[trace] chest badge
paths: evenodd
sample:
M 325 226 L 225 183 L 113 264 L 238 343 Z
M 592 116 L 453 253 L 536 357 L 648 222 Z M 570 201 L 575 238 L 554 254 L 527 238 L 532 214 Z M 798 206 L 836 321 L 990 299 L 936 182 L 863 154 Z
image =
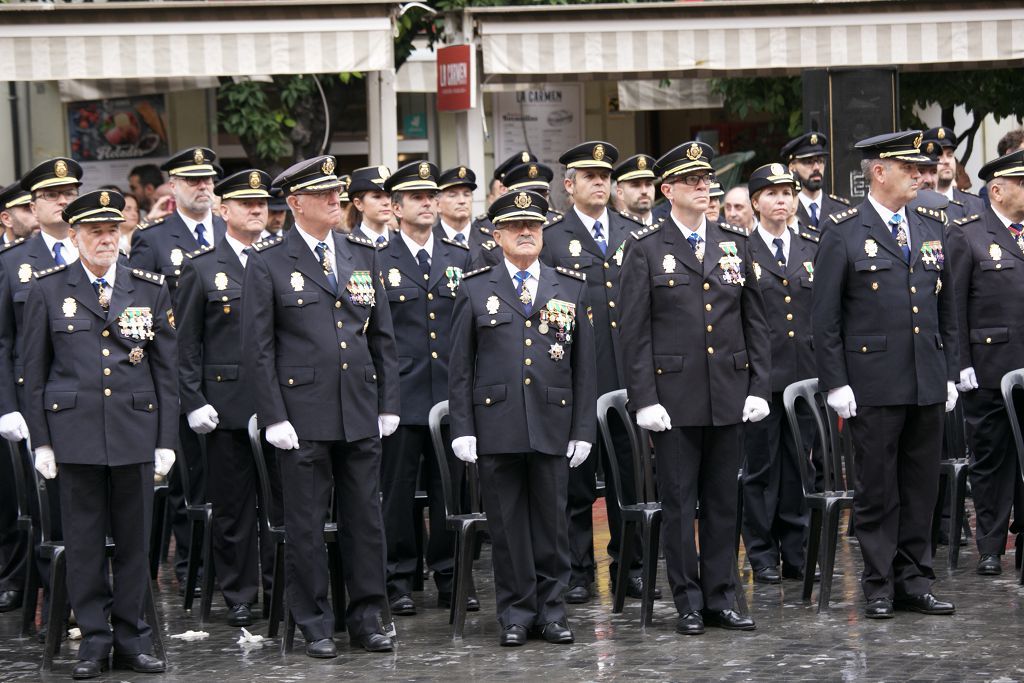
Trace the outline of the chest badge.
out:
M 1000 246 L 996 244 L 992 244 L 989 248 L 989 252 L 991 259 L 998 261 L 1002 259 L 1002 251 Z
M 390 287 L 395 288 L 399 287 L 401 284 L 401 275 L 400 271 L 396 268 L 391 268 L 388 272 L 387 278 Z
M 662 264 L 665 273 L 674 273 L 676 269 L 676 260 L 673 254 L 668 254 L 664 256 Z
M 137 365 L 143 361 L 144 357 L 144 351 L 140 346 L 135 346 L 129 351 L 128 358 L 129 362 L 133 365 Z
M 868 257 L 873 258 L 877 256 L 878 250 L 878 246 L 876 241 L 872 239 L 866 239 L 864 245 L 864 251 Z
M 549 351 L 549 355 L 552 360 L 556 362 L 562 360 L 564 357 L 564 349 L 560 343 L 556 342 L 550 345 Z
M 290 283 L 294 291 L 298 292 L 304 290 L 305 286 L 304 278 L 300 272 L 294 271 L 291 275 L 290 279 Z
M 488 314 L 493 315 L 497 313 L 500 307 L 500 303 L 498 298 L 494 294 L 487 299 L 485 306 Z
M 214 284 L 217 290 L 222 291 L 226 290 L 228 283 L 228 278 L 224 272 L 219 272 L 215 274 L 214 280 Z
M 178 267 L 182 265 L 184 256 L 182 250 L 178 248 L 173 248 L 170 253 L 169 258 L 173 266 Z
M 581 241 L 574 239 L 570 241 L 568 246 L 569 252 L 572 257 L 577 257 L 581 255 L 582 250 Z
M 64 299 L 62 306 L 62 310 L 65 317 L 70 318 L 74 317 L 77 312 L 77 302 L 71 297 Z
M 21 263 L 18 269 L 18 274 L 19 282 L 23 284 L 30 282 L 33 272 L 32 267 L 26 263 Z
M 761 267 L 759 263 L 755 261 L 753 264 L 753 270 L 756 280 L 760 280 L 762 272 Z

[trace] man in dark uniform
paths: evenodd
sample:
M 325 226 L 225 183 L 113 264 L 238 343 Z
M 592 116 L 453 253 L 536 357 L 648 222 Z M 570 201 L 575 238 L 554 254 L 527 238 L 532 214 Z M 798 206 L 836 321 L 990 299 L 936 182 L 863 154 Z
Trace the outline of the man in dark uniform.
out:
M 938 167 L 937 171 L 937 184 L 933 189 L 947 198 L 950 203 L 949 212 L 954 220 L 974 214 L 981 214 L 985 208 L 985 203 L 979 196 L 958 189 L 955 184 L 958 162 L 955 155 L 958 140 L 952 128 L 941 126 L 924 131 L 921 150 L 928 155 L 935 155 Z
M 436 167 L 426 162 L 414 162 L 399 169 L 387 181 L 403 188 L 392 192 L 399 221 L 399 233 L 378 254 L 379 274 L 388 296 L 398 347 L 401 387 L 401 423 L 395 433 L 383 440 L 381 485 L 388 552 L 388 590 L 392 614 L 411 615 L 417 611 L 411 595 L 418 562 L 415 526 L 423 521 L 416 518 L 414 505 L 418 476 L 422 470 L 430 506 L 430 532 L 426 550 L 427 563 L 438 589 L 438 607 L 450 607 L 452 595 L 454 536 L 446 527 L 443 490 L 426 420 L 433 405 L 447 399 L 451 320 L 454 301 L 463 273 L 468 271 L 469 249 L 464 233 L 462 242 L 444 235 L 451 227 L 443 222 L 438 226 L 417 213 L 405 211 L 419 193 L 433 196 L 436 190 Z M 441 175 L 451 182 L 464 182 L 471 172 L 463 166 Z M 461 203 L 465 228 L 469 229 L 470 205 L 468 200 Z M 479 603 L 473 595 L 470 609 L 479 609 Z M 422 178 L 421 164 L 426 164 L 428 173 Z
M 383 632 L 382 615 L 386 609 L 385 544 L 379 493 L 381 437 L 391 435 L 399 424 L 398 363 L 389 306 L 378 272 L 377 251 L 372 241 L 355 234 L 344 236 L 333 232 L 341 216 L 334 156 L 321 156 L 292 165 L 275 179 L 273 185 L 283 189 L 296 224 L 285 236 L 254 244 L 243 282 L 243 370 L 256 401 L 256 411 L 267 440 L 278 449 L 287 544 L 287 585 L 289 607 L 305 638 L 307 655 L 320 658 L 336 657 L 333 612 L 327 599 L 328 579 L 323 533 L 334 493 L 349 599 L 345 623 L 352 643 L 369 651 L 391 651 L 392 643 Z
M 438 191 L 436 198 L 438 217 L 434 227 L 435 238 L 439 239 L 447 237 L 468 246 L 469 252 L 470 264 L 492 264 L 500 261 L 500 250 L 488 232 L 474 228 L 471 221 L 472 193 L 476 188 L 476 175 L 472 170 L 464 166 L 458 166 L 442 172 L 438 178 Z
M 0 191 L 0 231 L 3 237 L 0 248 L 8 245 L 21 238 L 28 238 L 39 229 L 39 223 L 31 209 L 31 194 L 22 188 L 19 180 Z
M 503 262 L 503 258 L 500 249 L 491 236 L 493 226 L 486 212 L 479 215 L 473 220 L 472 225 L 474 231 L 484 236 L 481 252 L 471 255 L 471 268 L 477 268 L 487 265 L 497 265 Z M 498 191 L 496 196 L 500 196 L 508 192 L 508 188 L 504 183 L 505 176 L 509 170 L 519 165 L 538 162 L 537 157 L 528 151 L 523 150 L 512 154 L 495 167 L 492 179 L 498 183 Z
M 234 174 L 218 183 L 214 190 L 222 199 L 220 211 L 226 222 L 226 236 L 215 246 L 208 246 L 187 254 L 177 288 L 177 326 L 181 404 L 191 430 L 205 435 L 207 451 L 207 498 L 213 507 L 213 559 L 217 578 L 228 608 L 227 623 L 232 626 L 249 626 L 252 622 L 251 606 L 257 599 L 259 584 L 257 505 L 257 476 L 247 432 L 248 420 L 255 411 L 253 394 L 241 374 L 241 307 L 242 285 L 248 249 L 266 226 L 270 178 L 265 172 L 250 168 Z
M 608 142 L 590 141 L 577 146 L 562 155 L 558 161 L 566 166 L 565 187 L 574 205 L 563 217 L 546 223 L 541 259 L 548 265 L 568 268 L 586 274 L 589 301 L 592 306 L 597 365 L 597 395 L 623 388 L 619 362 L 618 316 L 619 280 L 625 242 L 629 230 L 640 227 L 639 223 L 608 209 L 611 186 L 611 170 L 618 156 L 617 149 Z M 568 498 L 569 538 L 572 572 L 566 599 L 570 604 L 586 603 L 591 598 L 591 586 L 595 578 L 592 507 L 595 500 L 597 457 L 570 473 Z M 617 424 L 613 436 L 617 453 L 605 455 L 603 446 L 599 446 L 606 475 L 606 495 L 610 537 L 608 552 L 612 559 L 610 570 L 613 587 L 618 565 L 621 527 L 610 467 L 618 467 L 628 492 L 633 490 L 632 457 L 628 434 Z M 626 588 L 628 596 L 639 597 L 642 593 L 641 566 L 639 556 L 630 568 L 630 581 Z
M 72 159 L 59 157 L 42 162 L 20 180 L 20 190 L 31 194 L 30 208 L 39 224 L 40 232 L 30 237 L 17 239 L 0 252 L 0 341 L 0 425 L 6 433 L 5 437 L 20 440 L 28 436 L 28 428 L 23 417 L 24 401 L 24 360 L 25 350 L 23 333 L 24 309 L 33 280 L 32 273 L 58 265 L 73 263 L 78 256 L 62 211 L 77 197 L 82 175 L 81 166 Z M 0 596 L 0 610 L 15 609 L 21 605 L 27 547 L 16 535 L 5 539 L 0 578 L 5 589 Z M 59 530 L 59 497 L 56 486 L 48 486 L 51 490 L 51 517 Z M 49 592 L 49 562 L 41 557 L 37 563 L 45 594 Z M 13 482 L 11 486 L 9 501 L 15 501 Z M 48 614 L 43 611 L 44 624 Z
M 149 589 L 148 555 L 154 472 L 165 475 L 175 460 L 177 399 L 177 369 L 172 307 L 163 276 L 118 265 L 119 222 L 123 222 L 124 197 L 114 191 L 99 190 L 79 197 L 62 211 L 81 260 L 77 264 L 53 266 L 36 273 L 25 311 L 26 414 L 35 451 L 35 466 L 48 480 L 56 477 L 58 467 L 70 604 L 83 635 L 72 678 L 93 678 L 105 670 L 112 647 L 115 665 L 143 673 L 163 672 L 164 662 L 152 656 L 151 626 L 143 618 Z M 112 591 L 108 571 L 106 538 L 108 529 L 114 542 Z
M 500 197 L 489 209 L 495 236 L 503 250 L 503 264 L 478 270 L 463 280 L 455 305 L 449 387 L 452 445 L 456 456 L 467 462 L 478 462 L 482 495 L 491 538 L 498 620 L 502 628 L 498 643 L 506 647 L 523 645 L 531 628 L 549 643 L 573 643 L 573 636 L 567 622 L 563 595 L 570 577 L 566 508 L 569 471 L 586 461 L 595 435 L 594 339 L 584 277 L 580 272 L 546 266 L 539 261 L 547 203 L 538 193 L 514 190 Z
M 959 376 L 956 310 L 945 254 L 944 224 L 937 211 L 923 207 L 908 211 L 907 205 L 916 195 L 919 173 L 921 134 L 917 131 L 903 131 L 864 139 L 855 146 L 863 153 L 862 170 L 870 188 L 867 199 L 858 206 L 830 216 L 824 223 L 816 264 L 812 319 L 820 388 L 828 391 L 828 404 L 850 425 L 855 451 L 855 499 L 856 531 L 865 565 L 862 580 L 868 618 L 892 618 L 894 605 L 926 614 L 953 614 L 954 605 L 934 597 L 930 526 L 936 501 L 944 414 L 954 407 L 957 395 L 954 383 Z
M 654 158 L 645 154 L 637 154 L 626 159 L 616 165 L 611 175 L 612 180 L 615 184 L 615 192 L 624 209 L 635 221 L 645 225 L 652 225 L 655 221 L 652 210 L 655 195 L 653 166 L 655 162 Z
M 733 630 L 753 630 L 753 620 L 734 611 L 736 558 L 734 550 L 737 501 L 736 479 L 741 457 L 742 423 L 759 421 L 769 415 L 770 379 L 770 340 L 763 302 L 745 230 L 725 223 L 712 224 L 705 219 L 714 151 L 709 145 L 693 141 L 677 146 L 658 159 L 654 172 L 662 178 L 661 190 L 672 203 L 672 213 L 662 224 L 633 231 L 623 265 L 620 330 L 623 364 L 631 406 L 637 410 L 637 424 L 653 433 L 664 516 L 663 543 L 668 577 L 679 616 L 675 631 L 689 636 L 704 633 L 705 624 Z M 694 543 L 695 510 L 701 509 L 699 524 L 700 557 Z M 702 325 L 680 325 L 681 320 L 700 319 Z
M 709 205 L 705 213 L 708 220 L 713 223 L 717 223 L 720 221 L 721 207 L 721 201 L 725 194 L 721 184 L 716 180 L 712 180 L 709 190 Z M 667 218 L 667 213 L 665 215 L 655 219 L 655 222 L 660 222 Z M 664 202 L 671 207 L 670 202 Z
M 1018 293 L 1024 280 L 1024 151 L 1016 151 L 990 162 L 981 168 L 979 177 L 986 182 L 991 208 L 955 222 L 948 236 L 949 263 L 955 280 L 960 346 L 960 377 L 958 387 L 962 392 L 973 461 L 969 470 L 977 519 L 977 544 L 979 555 L 977 574 L 1000 575 L 1001 559 L 1007 541 L 1007 529 L 1020 533 L 1010 522 L 1011 507 L 1020 519 L 1024 496 L 1017 455 L 1000 391 L 1001 376 L 1020 367 L 1024 340 L 1024 310 Z M 1018 420 L 1023 417 L 1018 406 Z
M 798 197 L 800 204 L 797 208 L 797 216 L 800 222 L 810 230 L 816 232 L 825 216 L 840 212 L 849 207 L 849 201 L 837 195 L 825 193 L 823 189 L 823 175 L 829 154 L 827 136 L 815 131 L 811 131 L 789 141 L 781 150 L 781 155 L 800 186 Z
M 213 188 L 217 176 L 216 155 L 212 150 L 201 147 L 193 147 L 178 152 L 161 166 L 167 173 L 177 209 L 161 220 L 137 229 L 132 236 L 129 265 L 164 275 L 174 303 L 176 303 L 176 287 L 186 255 L 202 247 L 219 244 L 225 233 L 224 220 L 212 214 Z M 185 511 L 185 498 L 181 479 L 175 470 L 170 477 L 168 503 L 173 516 L 172 525 L 176 544 L 175 573 L 183 592 L 189 554 L 190 528 Z M 190 428 L 183 413 L 179 425 L 181 447 L 179 453 L 185 459 L 178 466 L 187 466 L 191 500 L 201 500 L 205 486 L 201 449 L 197 436 Z
M 767 418 L 744 426 L 743 529 L 744 546 L 757 583 L 777 584 L 784 578 L 802 578 L 805 543 L 809 518 L 803 495 L 799 458 L 809 459 L 809 452 L 798 453 L 783 405 L 783 393 L 788 384 L 816 376 L 811 339 L 811 296 L 818 237 L 807 231 L 795 234 L 787 224 L 795 193 L 795 178 L 782 164 L 774 163 L 755 169 L 748 182 L 757 225 L 748 240 L 754 277 L 764 297 L 772 349 L 770 413 Z M 801 433 L 803 443 L 809 449 L 815 434 L 813 419 L 808 416 Z

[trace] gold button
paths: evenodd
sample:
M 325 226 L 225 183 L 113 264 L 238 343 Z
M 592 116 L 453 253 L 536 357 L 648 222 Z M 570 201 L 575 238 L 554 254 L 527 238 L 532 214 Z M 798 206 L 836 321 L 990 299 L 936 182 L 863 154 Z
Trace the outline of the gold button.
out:
M 675 283 L 674 280 L 670 279 L 667 284 L 671 287 L 673 287 Z
M 789 297 L 788 295 L 784 297 L 784 302 L 788 304 L 789 302 L 790 304 L 792 300 L 790 295 Z
M 532 365 L 532 359 L 528 358 L 526 360 L 525 358 L 524 364 L 528 366 Z
M 791 338 L 794 338 L 795 336 L 795 332 L 791 330 L 791 331 L 788 332 L 788 336 Z
M 341 349 L 345 349 L 347 348 L 347 344 L 345 341 L 341 341 L 343 342 L 340 342 L 340 347 Z
M 566 402 L 563 398 L 560 402 L 561 405 L 564 406 L 566 405 Z
M 436 351 L 432 351 L 434 352 L 431 352 L 431 356 L 433 359 L 437 359 L 438 357 L 438 355 Z
M 405 295 L 400 295 L 399 297 L 399 301 L 404 302 L 406 299 Z
M 789 284 L 789 283 L 788 279 L 783 279 L 782 281 L 782 285 L 784 286 L 788 286 Z
M 991 337 L 987 337 L 985 341 L 986 344 L 990 344 L 992 340 Z
M 436 332 L 432 331 L 431 331 L 429 335 L 431 339 L 436 339 L 437 337 Z
M 216 381 L 219 382 L 223 381 L 222 380 L 222 376 L 221 375 L 217 375 L 216 377 Z
M 485 401 L 485 405 L 491 405 L 492 401 L 492 399 L 490 398 L 486 398 Z
M 661 368 L 659 368 L 656 370 L 656 374 L 661 375 L 663 372 Z
M 339 329 L 343 327 L 343 322 L 341 321 L 337 321 L 336 326 Z
M 432 320 L 436 319 L 436 316 L 434 312 L 430 312 L 429 315 L 429 319 Z
M 1001 263 L 997 263 L 995 267 L 997 269 L 1001 269 Z
M 916 325 L 913 329 L 913 330 L 915 334 L 919 334 L 920 330 L 921 329 L 917 326 Z
M 710 284 L 708 283 L 704 283 L 703 287 L 704 291 L 706 291 L 710 290 Z
M 176 276 L 180 275 L 180 271 L 181 270 L 177 269 L 174 271 L 174 275 Z
M 103 373 L 106 376 L 110 376 L 112 371 L 111 370 L 110 368 L 104 368 Z
M 109 337 L 110 333 L 109 330 L 103 330 L 101 334 L 102 334 L 103 337 Z
M 613 287 L 613 283 L 609 281 L 605 283 L 607 288 L 611 288 Z
M 913 306 L 912 309 L 913 313 L 917 314 L 918 312 L 919 314 L 919 309 L 917 306 Z
M 52 405 L 52 410 L 57 410 L 59 407 L 60 406 L 56 403 L 55 403 L 53 404 Z
M 434 297 L 433 293 L 428 293 L 428 300 L 432 301 L 434 298 Z
M 340 309 L 342 304 L 341 303 L 340 301 L 336 301 L 335 303 L 335 307 L 336 309 Z
M 372 378 L 375 382 L 377 379 L 377 375 L 373 373 Z
M 68 326 L 67 324 L 67 329 L 69 332 L 74 330 L 74 326 L 70 324 Z
M 873 265 L 871 265 L 870 268 L 871 271 L 875 271 L 877 270 L 877 266 Z
M 154 408 L 153 404 L 151 403 L 149 404 L 147 404 L 147 410 L 152 411 Z
M 226 302 L 230 299 L 226 296 L 223 296 L 222 298 L 222 302 Z M 301 300 L 299 300 L 299 303 L 301 303 Z
M 526 385 L 530 385 L 531 384 L 531 380 L 530 378 L 526 378 L 524 381 L 525 386 Z
M 575 263 L 573 268 L 578 270 L 580 268 L 580 264 L 579 263 Z
M 705 310 L 710 312 L 712 310 L 712 306 L 710 303 L 705 305 Z
M 24 383 L 24 379 L 23 377 L 19 377 L 17 381 L 18 386 L 19 385 L 23 385 Z
M 603 264 L 605 269 L 609 269 L 610 267 L 609 263 L 606 262 Z
M 294 380 L 293 378 L 289 378 L 288 380 L 288 384 L 290 385 L 294 385 Z
M 713 347 L 709 347 L 708 346 L 707 351 L 709 355 L 713 355 L 714 351 Z
M 866 346 L 862 346 L 861 349 L 862 353 L 867 353 L 868 349 Z
M 530 320 L 526 320 L 528 321 L 525 321 L 525 326 L 528 328 L 532 327 L 532 323 Z
M 617 323 L 614 321 L 613 320 L 610 324 L 612 328 L 616 328 L 617 327 Z
M 341 368 L 343 371 L 348 369 L 348 365 L 347 363 L 343 363 L 341 367 Z
M 108 397 L 111 396 L 112 392 L 110 388 L 105 388 L 104 391 L 104 395 Z
M 532 344 L 532 340 L 530 339 L 526 339 L 525 341 L 525 345 L 527 346 L 531 346 Z
M 911 293 L 914 294 L 917 292 L 916 286 L 912 286 L 910 289 Z
M 792 313 L 788 313 L 786 316 L 787 321 L 792 321 L 793 319 L 793 315 Z
M 496 325 L 496 319 L 491 319 L 490 322 L 491 326 Z
M 297 304 L 301 306 L 304 302 L 303 299 L 299 298 L 298 300 L 297 298 Z
M 879 287 L 877 282 L 873 282 L 871 285 L 872 290 L 877 291 Z
M 614 308 L 615 307 L 615 303 L 614 301 L 610 301 L 609 300 L 608 305 L 610 308 Z
M 105 348 L 102 350 L 102 354 L 105 358 L 106 357 L 110 355 L 110 350 Z
M 713 330 L 713 326 L 709 324 L 706 329 L 707 329 L 707 332 L 712 332 Z

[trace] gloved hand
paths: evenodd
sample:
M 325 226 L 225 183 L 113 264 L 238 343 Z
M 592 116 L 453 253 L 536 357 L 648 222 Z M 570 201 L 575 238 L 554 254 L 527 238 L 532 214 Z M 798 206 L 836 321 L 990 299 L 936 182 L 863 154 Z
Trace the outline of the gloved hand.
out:
M 0 416 L 0 437 L 13 441 L 19 441 L 28 438 L 28 427 L 23 417 L 20 412 L 15 411 Z
M 154 470 L 155 474 L 162 476 L 166 476 L 170 471 L 175 461 L 175 454 L 172 449 L 160 448 L 155 449 Z
M 475 436 L 462 436 L 453 440 L 452 445 L 454 453 L 459 460 L 469 463 L 475 463 L 477 460 L 477 440 Z
M 841 418 L 846 419 L 856 416 L 857 407 L 853 391 L 849 384 L 845 386 L 829 390 L 827 398 L 827 403 Z
M 378 417 L 378 423 L 379 433 L 382 438 L 392 435 L 397 429 L 400 422 L 400 418 L 398 415 L 390 414 L 380 414 Z
M 671 422 L 670 417 L 667 412 L 661 404 L 656 404 L 639 409 L 637 415 L 637 422 L 640 427 L 649 431 L 655 432 L 659 432 L 671 429 Z
M 289 421 L 286 420 L 267 426 L 265 434 L 267 441 L 276 448 L 282 450 L 290 450 L 299 448 L 299 440 L 297 434 Z
M 770 412 L 769 404 L 764 399 L 754 396 L 748 396 L 745 401 L 742 413 L 742 422 L 757 422 L 768 416 Z
M 570 468 L 575 468 L 582 464 L 588 457 L 592 447 L 590 443 L 584 441 L 572 440 L 568 443 L 567 456 L 570 460 L 569 464 Z
M 951 381 L 947 383 L 947 398 L 945 404 L 945 412 L 951 412 L 955 407 L 958 397 L 958 392 L 955 384 Z
M 43 446 L 35 449 L 35 469 L 46 479 L 54 479 L 57 475 L 57 467 L 54 452 L 52 448 L 48 446 Z
M 960 381 L 956 384 L 956 388 L 962 392 L 968 392 L 979 388 L 975 371 L 973 367 L 969 367 L 960 371 Z M 2 424 L 2 418 L 0 418 L 0 424 Z
M 187 414 L 187 420 L 190 428 L 198 434 L 206 434 L 215 430 L 219 423 L 219 416 L 213 405 L 207 404 Z

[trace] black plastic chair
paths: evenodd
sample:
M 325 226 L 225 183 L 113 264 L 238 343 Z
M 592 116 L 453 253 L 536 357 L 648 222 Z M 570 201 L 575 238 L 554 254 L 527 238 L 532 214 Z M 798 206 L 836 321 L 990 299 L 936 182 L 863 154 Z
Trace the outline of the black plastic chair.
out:
M 274 563 L 271 595 L 263 594 L 263 616 L 268 619 L 268 637 L 278 636 L 280 622 L 285 619 L 285 627 L 281 645 L 281 654 L 289 652 L 294 646 L 295 623 L 286 601 L 285 568 L 285 550 L 286 540 L 285 527 L 272 524 L 270 519 L 271 499 L 271 486 L 256 415 L 252 415 L 248 424 L 248 434 L 258 480 L 258 521 L 264 536 L 270 538 L 274 544 Z M 331 589 L 332 606 L 335 618 L 335 630 L 345 631 L 346 596 L 343 576 L 338 527 L 334 521 L 327 521 L 324 530 L 324 538 L 327 550 Z
M 449 415 L 448 400 L 433 405 L 428 417 L 428 424 L 440 474 L 444 500 L 444 511 L 447 528 L 456 533 L 456 539 L 452 599 L 449 620 L 451 626 L 450 635 L 452 639 L 462 638 L 467 614 L 467 601 L 472 581 L 473 560 L 477 542 L 480 535 L 487 532 L 487 518 L 481 507 L 477 466 L 473 463 L 465 463 L 465 477 L 467 488 L 466 505 L 462 504 L 463 497 L 454 489 L 447 457 L 448 449 L 442 434 L 442 424 Z
M 208 621 L 211 606 L 215 574 L 212 559 L 212 505 L 208 502 L 198 502 L 191 500 L 190 476 L 187 460 L 184 456 L 179 454 L 174 463 L 183 486 L 187 519 L 190 527 L 189 540 L 189 553 L 184 594 L 184 609 L 187 613 L 191 612 L 195 595 L 195 589 L 199 581 L 199 569 L 203 567 L 199 624 L 203 626 Z M 199 440 L 204 464 L 206 459 L 206 439 L 200 436 Z
M 1011 429 L 1022 474 L 1024 471 L 1024 440 L 1022 433 L 1020 421 L 1018 417 L 1014 394 L 1014 389 L 1024 393 L 1024 369 L 1018 369 L 1005 374 L 1001 379 L 1000 388 Z M 1016 538 L 1016 567 L 1020 569 L 1019 584 L 1024 586 L 1024 568 L 1022 568 L 1021 555 L 1022 544 L 1024 544 L 1024 533 L 1017 533 Z
M 948 504 L 949 521 L 947 567 L 951 572 L 957 568 L 960 551 L 960 541 L 964 524 L 964 507 L 970 463 L 966 440 L 964 416 L 962 400 L 958 400 L 954 410 L 946 413 L 943 436 L 944 442 L 944 452 L 952 457 L 943 458 L 940 462 L 940 488 L 933 517 L 932 534 L 932 551 L 934 555 L 939 540 L 944 506 Z
M 26 546 L 26 564 L 22 612 L 21 637 L 27 637 L 31 635 L 37 607 L 39 590 L 42 588 L 37 566 L 34 546 L 38 525 L 33 519 L 29 503 L 28 482 L 26 470 L 33 467 L 31 462 L 26 460 L 25 446 L 21 442 L 7 441 L 9 450 L 15 487 L 17 511 L 15 527 L 18 532 L 25 534 Z
M 151 579 L 156 580 L 158 576 L 159 566 L 161 558 L 161 547 L 167 516 L 169 486 L 166 476 L 160 481 L 154 483 L 153 511 L 149 554 L 150 570 Z
M 804 567 L 803 600 L 810 601 L 820 551 L 821 579 L 817 611 L 828 608 L 833 578 L 840 520 L 843 509 L 852 509 L 854 493 L 847 481 L 853 474 L 851 449 L 843 445 L 838 426 L 838 416 L 825 402 L 824 393 L 819 391 L 817 377 L 790 384 L 783 393 L 783 404 L 796 447 L 796 452 L 800 454 L 810 452 L 802 438 L 798 412 L 802 404 L 814 418 L 816 430 L 824 450 L 821 460 L 824 469 L 823 480 L 830 488 L 824 491 L 815 491 L 815 475 L 810 471 L 809 458 L 798 458 L 805 501 L 810 511 L 810 526 Z

